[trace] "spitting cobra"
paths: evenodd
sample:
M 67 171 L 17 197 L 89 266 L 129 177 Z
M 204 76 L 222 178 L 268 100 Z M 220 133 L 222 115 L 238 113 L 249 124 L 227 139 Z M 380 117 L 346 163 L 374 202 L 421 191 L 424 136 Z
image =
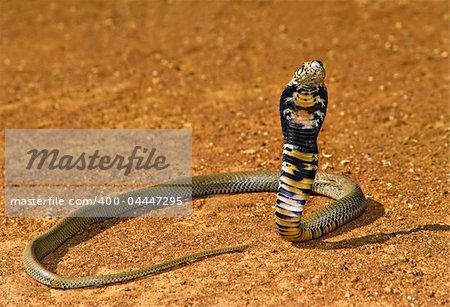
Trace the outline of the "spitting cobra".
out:
M 321 61 L 315 60 L 302 63 L 284 90 L 280 100 L 280 113 L 284 142 L 281 172 L 265 170 L 205 175 L 192 177 L 192 199 L 200 198 L 208 195 L 265 192 L 277 192 L 277 197 L 274 218 L 277 231 L 283 239 L 294 242 L 305 241 L 323 236 L 361 215 L 366 209 L 365 195 L 355 182 L 343 175 L 322 172 L 317 170 L 318 160 L 317 138 L 325 116 L 327 104 L 327 92 L 325 84 L 325 70 Z M 66 241 L 89 225 L 107 220 L 111 217 L 81 217 L 75 212 L 54 225 L 51 229 L 29 242 L 25 248 L 23 255 L 23 264 L 29 275 L 39 282 L 55 288 L 69 289 L 103 285 L 126 281 L 161 272 L 205 257 L 244 250 L 248 244 L 223 247 L 199 252 L 143 268 L 130 271 L 104 275 L 80 277 L 63 277 L 48 270 L 40 262 L 43 258 L 53 252 Z M 130 197 L 175 196 L 186 197 L 191 195 L 182 195 L 175 182 L 161 186 L 161 192 L 156 185 L 150 189 L 142 189 L 118 195 L 121 200 Z M 326 205 L 305 217 L 301 216 L 310 194 L 321 195 L 334 199 L 332 203 Z M 129 208 L 121 206 L 110 206 L 108 216 L 120 216 Z

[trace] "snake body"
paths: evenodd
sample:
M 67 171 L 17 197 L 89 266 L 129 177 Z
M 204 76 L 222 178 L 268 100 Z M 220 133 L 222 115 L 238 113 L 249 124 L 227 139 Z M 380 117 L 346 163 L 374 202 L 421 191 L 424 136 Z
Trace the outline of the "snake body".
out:
M 366 208 L 365 197 L 359 186 L 350 179 L 342 175 L 317 171 L 318 152 L 316 142 L 326 109 L 326 89 L 323 81 L 325 72 L 320 61 L 305 62 L 294 75 L 282 95 L 280 107 L 284 141 L 283 161 L 281 173 L 277 171 L 256 171 L 216 174 L 192 177 L 192 198 L 200 198 L 208 195 L 263 192 L 277 192 L 277 200 L 274 219 L 278 233 L 287 240 L 297 242 L 304 241 L 322 236 L 361 215 Z M 66 241 L 89 225 L 107 220 L 111 216 L 121 216 L 130 208 L 122 206 L 111 206 L 107 209 L 112 211 L 97 217 L 82 217 L 76 212 L 60 221 L 48 231 L 29 242 L 25 248 L 23 255 L 23 264 L 29 275 L 39 282 L 52 287 L 67 289 L 102 285 L 126 281 L 161 272 L 186 263 L 205 257 L 243 250 L 249 245 L 228 246 L 199 252 L 143 268 L 125 272 L 104 275 L 81 277 L 64 277 L 47 270 L 40 262 L 43 258 L 54 251 Z M 173 196 L 190 197 L 190 192 L 184 195 L 176 181 L 162 186 L 160 191 L 157 186 L 150 189 L 142 189 L 118 195 L 122 200 L 131 197 Z M 310 193 L 327 196 L 335 200 L 330 204 L 322 207 L 306 217 L 300 217 Z M 95 205 L 93 209 L 80 208 L 79 210 L 96 210 Z

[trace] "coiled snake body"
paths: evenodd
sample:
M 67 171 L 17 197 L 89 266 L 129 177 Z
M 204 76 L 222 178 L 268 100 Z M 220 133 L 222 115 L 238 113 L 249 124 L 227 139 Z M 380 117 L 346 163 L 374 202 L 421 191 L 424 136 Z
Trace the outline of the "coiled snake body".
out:
M 326 88 L 324 82 L 325 72 L 321 61 L 304 62 L 296 72 L 281 96 L 280 112 L 284 141 L 283 161 L 281 171 L 262 171 L 227 173 L 193 177 L 192 182 L 192 198 L 199 198 L 205 195 L 260 192 L 278 192 L 274 219 L 278 233 L 286 240 L 298 242 L 320 237 L 361 215 L 366 207 L 364 194 L 356 183 L 345 176 L 317 171 L 318 153 L 316 140 L 325 116 L 327 101 Z M 105 275 L 71 278 L 60 276 L 48 270 L 40 263 L 41 259 L 54 251 L 67 240 L 91 224 L 103 221 L 108 217 L 83 217 L 69 216 L 59 222 L 48 231 L 28 243 L 23 254 L 23 261 L 26 271 L 36 280 L 51 287 L 67 289 L 102 285 L 125 281 L 160 272 L 204 257 L 242 250 L 248 245 L 229 246 L 200 252 L 144 268 L 131 271 Z M 315 194 L 322 195 L 335 199 L 335 201 L 302 218 L 303 209 L 311 192 Z M 148 190 L 142 189 L 117 196 L 125 199 L 130 196 L 151 196 Z M 158 196 L 188 196 L 176 194 L 181 193 L 179 189 L 168 189 L 166 184 Z M 120 216 L 124 211 L 123 207 L 112 206 L 110 216 Z M 150 193 L 156 193 L 155 188 Z

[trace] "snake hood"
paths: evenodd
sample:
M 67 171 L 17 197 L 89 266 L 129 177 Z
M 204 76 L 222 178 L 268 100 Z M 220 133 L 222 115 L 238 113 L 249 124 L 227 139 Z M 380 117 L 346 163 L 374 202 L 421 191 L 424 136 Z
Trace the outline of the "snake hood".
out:
M 324 82 L 325 76 L 325 70 L 321 61 L 315 60 L 304 62 L 302 65 L 295 73 L 283 92 L 280 99 L 280 110 L 281 124 L 285 143 L 295 144 L 302 147 L 307 153 L 311 150 L 316 151 L 315 144 L 316 140 L 325 117 L 327 105 L 327 90 Z

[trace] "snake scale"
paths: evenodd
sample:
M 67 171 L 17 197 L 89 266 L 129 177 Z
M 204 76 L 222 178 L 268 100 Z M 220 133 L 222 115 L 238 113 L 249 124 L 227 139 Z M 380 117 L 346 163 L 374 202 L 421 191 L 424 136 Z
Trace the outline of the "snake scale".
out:
M 254 171 L 206 175 L 192 177 L 192 198 L 200 198 L 207 195 L 264 192 L 277 192 L 277 198 L 274 217 L 276 228 L 281 237 L 292 242 L 300 242 L 320 237 L 361 215 L 366 209 L 365 197 L 359 186 L 350 179 L 342 175 L 317 171 L 318 157 L 317 138 L 325 116 L 327 104 L 327 92 L 324 81 L 325 77 L 325 70 L 321 61 L 315 60 L 302 63 L 284 90 L 280 100 L 280 113 L 284 142 L 283 157 L 281 171 Z M 119 273 L 95 276 L 79 277 L 64 277 L 47 270 L 40 262 L 44 257 L 53 252 L 66 241 L 91 224 L 102 222 L 109 217 L 76 217 L 76 213 L 63 219 L 49 230 L 28 243 L 23 254 L 23 263 L 28 274 L 39 282 L 52 287 L 67 289 L 102 285 L 125 281 L 164 271 L 172 268 L 204 257 L 244 250 L 248 245 L 230 246 L 203 251 L 143 268 Z M 322 207 L 306 217 L 302 217 L 302 212 L 310 194 L 322 195 L 334 199 L 332 203 Z M 167 189 L 167 183 L 160 193 L 153 187 L 151 191 L 142 189 L 118 195 L 124 199 L 130 196 L 150 196 L 157 191 L 159 196 L 180 196 L 185 197 L 191 195 L 179 195 L 180 189 Z M 121 216 L 124 207 L 111 206 L 110 216 Z M 176 187 L 177 183 L 173 181 L 172 186 Z

